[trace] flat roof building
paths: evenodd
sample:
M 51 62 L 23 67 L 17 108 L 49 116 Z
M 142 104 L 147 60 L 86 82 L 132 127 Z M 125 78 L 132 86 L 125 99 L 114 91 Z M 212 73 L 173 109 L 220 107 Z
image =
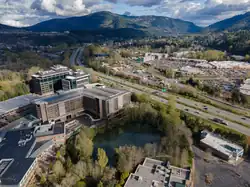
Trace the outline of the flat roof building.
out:
M 33 135 L 33 130 L 27 129 L 25 130 L 17 131 L 13 131 L 5 133 L 1 136 L 3 137 L 0 142 L 0 186 L 26 187 L 28 182 L 34 175 L 29 175 L 28 173 L 32 172 L 35 164 L 35 159 L 28 157 L 35 145 L 35 138 Z
M 94 118 L 103 119 L 107 119 L 118 112 L 126 105 L 130 103 L 131 97 L 131 93 L 127 91 L 110 88 L 96 88 L 88 89 L 81 88 L 77 89 L 71 90 L 64 92 L 59 92 L 58 95 L 40 99 L 34 101 L 35 106 L 36 104 L 37 117 L 43 121 L 41 122 L 52 121 L 65 121 L 72 118 L 79 116 L 86 112 L 90 113 Z
M 64 90 L 68 90 L 72 89 L 85 87 L 86 84 L 89 84 L 90 80 L 90 75 L 83 72 L 84 71 L 78 70 L 72 73 L 72 74 L 65 77 L 66 78 L 62 80 L 62 89 Z
M 217 135 L 206 131 L 202 131 L 201 134 L 201 138 L 200 143 L 202 147 L 209 148 L 212 152 L 212 153 L 226 160 L 236 160 L 236 161 L 241 157 L 242 157 L 244 153 L 244 149 L 240 146 L 230 142 L 230 141 L 223 139 Z
M 8 113 L 21 108 L 26 106 L 30 104 L 36 99 L 40 98 L 40 97 L 35 95 L 29 94 L 27 95 L 20 96 L 13 98 L 9 99 L 5 101 L 0 102 L 0 116 L 1 116 Z
M 80 129 L 81 125 L 74 120 L 68 123 L 58 123 L 60 124 L 53 123 L 37 126 L 33 128 L 19 130 L 9 131 L 0 131 L 0 187 L 28 187 L 30 183 L 34 181 L 35 177 L 35 172 L 39 164 L 43 159 L 46 155 L 48 150 L 55 145 L 59 145 L 64 144 L 67 139 L 78 130 Z
M 63 79 L 72 72 L 72 70 L 64 66 L 60 65 L 53 65 L 50 70 L 44 71 L 40 71 L 33 75 L 32 74 L 32 78 L 30 82 L 30 92 L 33 93 L 40 94 L 38 95 L 52 94 L 56 91 L 62 89 L 62 85 L 61 80 Z
M 176 167 L 175 166 L 171 166 L 169 162 L 164 162 L 162 161 L 149 158 L 145 158 L 143 164 L 138 166 L 135 172 L 129 176 L 124 186 L 125 187 L 184 187 L 190 184 L 190 170 Z
M 33 114 L 34 110 L 35 111 L 34 105 L 32 105 L 32 102 L 36 99 L 41 98 L 38 96 L 30 94 L 29 94 L 27 95 L 20 96 L 4 101 L 0 102 L 0 129 L 7 124 L 8 124 L 18 117 L 23 116 L 30 114 Z
M 250 93 L 250 79 L 246 79 L 244 82 L 244 84 L 242 84 L 240 88 L 240 92 L 245 95 L 248 95 L 249 97 Z
M 89 74 L 85 74 L 84 72 L 80 70 L 74 71 L 65 66 L 59 65 L 55 65 L 50 68 L 50 70 L 44 71 L 40 71 L 33 75 L 32 74 L 32 79 L 30 82 L 30 91 L 31 93 L 35 93 L 41 95 L 48 95 L 52 94 L 57 91 L 62 89 L 67 90 L 77 88 L 85 86 L 83 85 L 89 83 Z

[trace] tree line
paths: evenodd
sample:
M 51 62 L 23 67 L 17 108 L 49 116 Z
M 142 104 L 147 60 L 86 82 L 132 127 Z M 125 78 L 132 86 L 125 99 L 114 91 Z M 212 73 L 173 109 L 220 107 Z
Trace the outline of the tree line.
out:
M 138 164 L 142 163 L 145 157 L 150 157 L 165 160 L 170 160 L 174 165 L 181 166 L 190 166 L 190 162 L 192 155 L 190 149 L 191 133 L 180 120 L 180 112 L 176 110 L 174 98 L 170 99 L 168 107 L 159 102 L 155 102 L 146 95 L 138 95 L 134 94 L 133 99 L 134 105 L 125 109 L 124 118 L 120 121 L 115 121 L 107 127 L 108 129 L 116 127 L 123 128 L 137 124 L 137 128 L 144 129 L 150 127 L 157 130 L 161 135 L 161 139 L 159 143 L 149 143 L 142 147 L 130 146 L 122 146 L 115 149 L 115 158 L 110 158 L 115 160 L 115 164 L 112 166 L 109 165 L 109 159 L 104 149 L 98 148 L 95 154 L 94 147 L 93 138 L 99 133 L 100 129 L 95 130 L 87 128 L 83 128 L 80 133 L 68 140 L 66 146 L 62 146 L 57 152 L 55 159 L 51 161 L 51 167 L 47 170 L 40 169 L 37 176 L 40 186 L 66 186 L 72 186 L 76 187 L 81 186 L 100 187 L 104 186 L 111 187 L 119 187 L 123 186 L 129 174 L 134 171 Z

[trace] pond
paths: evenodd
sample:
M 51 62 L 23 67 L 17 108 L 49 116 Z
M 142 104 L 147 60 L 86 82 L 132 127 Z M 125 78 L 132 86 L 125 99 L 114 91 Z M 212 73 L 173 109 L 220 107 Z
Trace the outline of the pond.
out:
M 97 135 L 94 140 L 94 145 L 95 149 L 94 151 L 96 154 L 97 148 L 103 148 L 106 152 L 107 155 L 109 159 L 109 164 L 113 166 L 114 160 L 115 151 L 114 149 L 119 147 L 120 146 L 129 145 L 133 145 L 139 147 L 143 147 L 145 144 L 150 143 L 156 143 L 160 142 L 160 138 L 161 138 L 160 134 L 155 132 L 136 132 L 126 131 L 122 131 L 120 132 L 116 132 L 100 134 Z

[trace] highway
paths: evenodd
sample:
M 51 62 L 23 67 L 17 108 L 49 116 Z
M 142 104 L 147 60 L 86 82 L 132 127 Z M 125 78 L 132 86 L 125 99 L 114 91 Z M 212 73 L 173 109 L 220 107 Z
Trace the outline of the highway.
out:
M 76 58 L 79 52 L 80 48 L 79 48 L 75 50 L 74 50 L 70 58 L 70 62 L 71 66 L 75 66 L 76 65 L 75 61 L 76 63 Z
M 203 103 L 177 96 L 176 99 L 177 103 L 178 103 L 176 107 L 180 110 L 182 110 L 189 113 L 207 120 L 211 120 L 211 121 L 215 118 L 223 119 L 223 121 L 227 123 L 229 128 L 231 128 L 242 133 L 250 136 L 250 119 L 244 116 L 238 115 L 231 112 L 226 111 Z M 168 97 L 172 94 L 163 93 L 158 90 L 152 89 L 148 87 L 137 84 L 135 84 L 117 77 L 108 76 L 99 72 L 95 72 L 98 76 L 104 78 L 109 81 L 114 83 L 118 83 L 128 90 L 139 93 L 143 93 L 150 94 L 153 99 L 166 103 L 167 103 L 167 100 L 160 97 L 161 96 Z M 82 59 L 81 59 L 84 48 L 83 47 L 75 50 L 71 56 L 70 61 L 71 65 L 78 65 L 83 66 Z M 239 123 L 243 123 L 249 126 L 249 128 L 242 125 Z M 156 91 L 159 96 L 155 95 Z M 237 108 L 234 109 L 237 110 Z
M 79 48 L 75 50 L 74 50 L 70 58 L 70 64 L 73 66 L 77 65 L 82 66 L 84 66 L 82 56 L 83 58 L 83 54 L 84 48 L 82 47 L 83 48 Z
M 205 105 L 208 109 L 208 111 L 207 112 L 203 112 L 199 107 L 204 107 L 202 103 L 197 102 L 183 98 L 178 97 L 176 102 L 188 102 L 188 103 L 191 107 L 185 105 L 180 103 L 177 103 L 176 107 L 180 110 L 181 110 L 201 118 L 212 121 L 212 119 L 217 118 L 219 117 L 215 116 L 219 113 L 226 118 L 228 118 L 227 117 L 236 121 L 239 119 L 243 118 L 243 116 L 239 116 L 235 114 L 216 108 L 209 105 Z M 153 94 L 151 93 L 157 91 L 155 90 L 138 84 L 134 84 L 124 80 L 114 77 L 107 76 L 103 74 L 96 72 L 97 75 L 104 79 L 109 81 L 110 82 L 115 83 L 121 85 L 121 87 L 130 91 L 138 93 L 143 93 L 150 94 L 151 98 L 153 99 L 164 103 L 167 104 L 167 100 Z M 232 122 L 222 118 L 224 122 L 228 123 L 227 127 L 235 130 L 242 133 L 250 136 L 250 129 L 235 122 Z M 167 94 L 163 94 L 164 96 L 168 96 Z M 249 121 L 249 119 L 247 119 L 243 121 Z M 228 116 L 224 116 L 225 115 L 230 115 Z M 222 124 L 216 123 L 220 125 Z M 198 109 L 195 108 L 197 107 Z

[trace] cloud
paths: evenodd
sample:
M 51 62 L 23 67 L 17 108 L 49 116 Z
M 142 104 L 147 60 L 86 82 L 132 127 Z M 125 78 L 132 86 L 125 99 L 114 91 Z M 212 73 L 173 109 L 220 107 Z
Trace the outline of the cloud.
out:
M 155 8 L 163 14 L 161 15 L 166 15 L 172 17 L 178 18 L 186 20 L 191 21 L 201 26 L 206 26 L 213 23 L 224 19 L 229 18 L 235 15 L 244 13 L 250 10 L 250 0 L 207 0 L 203 1 L 199 0 L 165 0 L 161 7 L 159 7 Z
M 82 16 L 93 12 L 105 10 L 109 11 L 112 10 L 118 10 L 117 13 L 123 14 L 124 12 L 128 15 L 135 15 L 152 14 L 178 18 L 194 22 L 199 25 L 204 26 L 238 14 L 244 13 L 250 10 L 250 0 L 0 0 L 0 23 L 19 27 L 23 26 L 32 25 L 42 21 L 54 18 L 61 18 L 73 16 Z
M 125 11 L 123 15 L 130 16 L 131 16 L 131 12 Z
M 112 3 L 121 3 L 131 6 L 137 6 L 150 7 L 158 5 L 159 5 L 165 0 L 106 0 Z
M 105 10 L 111 10 L 112 8 L 111 4 L 106 2 L 103 0 L 0 0 L 0 23 L 20 27 L 30 25 L 49 19 L 55 18 L 75 16 L 80 16 L 88 14 L 93 12 Z

